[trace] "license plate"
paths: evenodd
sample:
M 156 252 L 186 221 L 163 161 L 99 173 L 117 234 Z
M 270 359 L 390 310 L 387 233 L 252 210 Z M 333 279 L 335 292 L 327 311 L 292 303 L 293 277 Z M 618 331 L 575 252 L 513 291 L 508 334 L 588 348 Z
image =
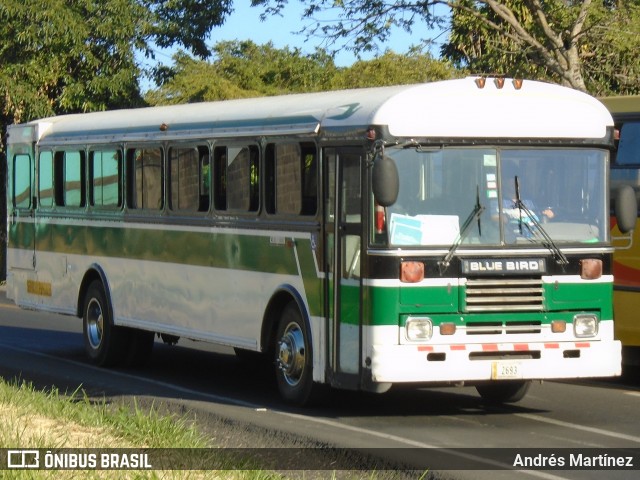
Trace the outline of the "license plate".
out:
M 492 370 L 491 379 L 517 379 L 522 378 L 521 363 L 519 362 L 501 361 L 497 361 L 492 363 Z

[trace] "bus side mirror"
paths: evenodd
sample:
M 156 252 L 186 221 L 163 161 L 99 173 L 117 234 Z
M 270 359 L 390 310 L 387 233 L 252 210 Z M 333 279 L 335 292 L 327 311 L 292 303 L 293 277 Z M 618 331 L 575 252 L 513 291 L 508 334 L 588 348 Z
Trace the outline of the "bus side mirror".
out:
M 380 206 L 385 207 L 393 205 L 397 199 L 399 191 L 399 177 L 397 168 L 395 162 L 390 158 L 382 154 L 377 154 L 374 160 L 372 175 L 372 187 L 374 196 L 376 201 Z
M 623 185 L 617 189 L 615 196 L 614 211 L 616 217 L 618 229 L 624 234 L 630 232 L 635 228 L 638 208 L 637 201 L 634 189 L 628 185 Z

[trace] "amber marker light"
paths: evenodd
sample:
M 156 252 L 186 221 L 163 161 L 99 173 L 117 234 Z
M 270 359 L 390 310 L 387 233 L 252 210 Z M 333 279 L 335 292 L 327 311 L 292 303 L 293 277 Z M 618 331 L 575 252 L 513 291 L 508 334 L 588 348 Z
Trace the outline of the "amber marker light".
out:
M 412 261 L 405 261 L 401 263 L 400 281 L 404 283 L 416 283 L 422 281 L 424 278 L 424 263 L 420 262 Z
M 479 77 L 475 79 L 475 82 L 477 86 L 479 89 L 483 89 L 485 85 L 486 81 L 486 78 L 484 77 Z
M 441 335 L 454 335 L 456 331 L 456 325 L 453 323 L 442 323 L 439 327 L 440 336 Z
M 561 320 L 555 320 L 551 322 L 551 331 L 554 333 L 564 333 L 566 330 L 566 322 Z
M 498 89 L 502 89 L 504 85 L 505 81 L 506 80 L 502 77 L 498 77 L 494 79 L 494 83 L 495 85 Z
M 602 260 L 598 259 L 584 259 L 580 261 L 581 274 L 581 278 L 587 280 L 599 279 L 602 275 Z
M 523 79 L 515 78 L 517 79 L 513 79 L 512 83 L 514 87 L 516 90 L 520 90 L 522 87 L 523 83 Z

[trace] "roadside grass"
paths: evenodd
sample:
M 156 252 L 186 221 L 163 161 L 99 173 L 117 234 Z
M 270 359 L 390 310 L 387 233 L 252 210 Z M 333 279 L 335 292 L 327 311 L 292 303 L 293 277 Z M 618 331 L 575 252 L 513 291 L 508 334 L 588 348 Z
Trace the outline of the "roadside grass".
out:
M 105 400 L 90 399 L 80 388 L 70 394 L 62 394 L 57 390 L 37 391 L 32 384 L 24 382 L 8 383 L 0 378 L 0 448 L 40 449 L 83 448 L 106 449 L 129 448 L 182 448 L 189 449 L 214 447 L 186 419 L 171 415 L 162 415 L 155 409 L 141 409 L 136 403 L 133 408 L 123 405 L 110 404 Z M 81 479 L 197 479 L 250 480 L 274 480 L 282 478 L 278 473 L 258 470 L 231 470 L 195 470 L 0 470 L 0 478 L 22 480 L 55 478 L 56 480 Z

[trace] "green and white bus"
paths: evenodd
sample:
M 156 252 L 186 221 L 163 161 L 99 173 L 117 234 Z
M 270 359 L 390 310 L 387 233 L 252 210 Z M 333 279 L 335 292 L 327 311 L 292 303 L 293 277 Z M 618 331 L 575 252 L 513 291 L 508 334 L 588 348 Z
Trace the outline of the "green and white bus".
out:
M 608 202 L 608 165 L 614 125 L 606 107 L 586 94 L 550 84 L 501 78 L 472 77 L 444 82 L 58 116 L 8 128 L 8 294 L 19 306 L 82 317 L 86 354 L 101 366 L 141 364 L 150 355 L 156 335 L 169 342 L 182 338 L 221 344 L 274 363 L 279 391 L 287 401 L 302 404 L 314 398 L 319 384 L 348 389 L 384 392 L 394 384 L 430 385 L 451 383 L 473 385 L 487 401 L 518 401 L 535 379 L 614 376 L 621 372 L 620 343 L 613 338 L 612 268 Z

